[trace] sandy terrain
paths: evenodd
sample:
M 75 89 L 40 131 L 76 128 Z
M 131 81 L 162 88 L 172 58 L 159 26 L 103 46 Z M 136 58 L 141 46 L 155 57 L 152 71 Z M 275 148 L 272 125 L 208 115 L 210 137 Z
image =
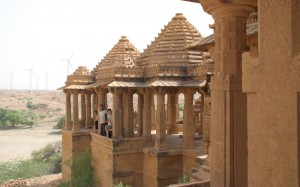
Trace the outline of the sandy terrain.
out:
M 60 130 L 53 129 L 53 127 L 56 123 L 56 119 L 61 116 L 65 114 L 65 105 L 64 94 L 60 91 L 46 91 L 33 92 L 23 91 L 0 91 L 0 108 L 8 108 L 18 110 L 29 110 L 26 106 L 27 102 L 30 101 L 35 104 L 46 104 L 46 107 L 32 111 L 38 115 L 43 115 L 47 117 L 37 120 L 37 125 L 35 125 L 31 128 L 24 126 L 16 126 L 18 127 L 13 129 L 9 128 L 0 128 L 0 161 L 5 161 L 17 159 L 23 159 L 30 158 L 31 152 L 38 149 L 45 147 L 49 143 L 60 141 L 61 137 Z
M 23 159 L 30 158 L 32 151 L 45 147 L 49 143 L 55 142 L 57 141 L 61 141 L 61 135 L 60 131 L 52 128 L 55 124 L 55 122 L 47 122 L 36 125 L 31 128 L 26 127 L 24 128 L 5 130 L 0 130 L 0 161 L 5 161 L 17 159 Z

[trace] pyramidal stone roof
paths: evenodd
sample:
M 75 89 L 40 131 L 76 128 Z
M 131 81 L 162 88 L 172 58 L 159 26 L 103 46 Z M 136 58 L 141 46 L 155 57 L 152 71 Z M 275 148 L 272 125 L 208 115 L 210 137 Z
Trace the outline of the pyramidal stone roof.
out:
M 140 53 L 135 47 L 127 38 L 126 36 L 122 36 L 118 43 L 112 48 L 109 52 L 98 64 L 92 71 L 92 75 L 96 75 L 99 68 L 106 67 L 123 66 L 130 67 L 135 65 L 135 61 L 136 59 L 140 54 Z
M 90 84 L 94 82 L 94 79 L 90 72 L 87 68 L 88 67 L 83 66 L 79 66 L 74 72 L 74 73 L 68 76 L 66 84 L 68 85 L 73 84 Z
M 178 65 L 201 63 L 202 59 L 201 52 L 193 51 L 189 51 L 186 47 L 192 43 L 201 39 L 201 35 L 193 25 L 187 21 L 186 17 L 184 17 L 182 13 L 177 13 L 167 25 L 162 30 L 155 39 L 144 51 L 137 60 L 136 65 L 143 66 L 159 64 Z

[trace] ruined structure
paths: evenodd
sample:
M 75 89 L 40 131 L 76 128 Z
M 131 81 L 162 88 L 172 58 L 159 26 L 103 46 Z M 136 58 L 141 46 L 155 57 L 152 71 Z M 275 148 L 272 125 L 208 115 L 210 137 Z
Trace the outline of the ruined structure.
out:
M 111 186 L 119 181 L 134 186 L 165 186 L 170 184 L 177 183 L 178 177 L 191 172 L 192 168 L 196 165 L 195 158 L 202 154 L 206 154 L 208 142 L 204 142 L 203 150 L 199 139 L 195 140 L 196 130 L 194 105 L 193 107 L 194 95 L 197 91 L 201 96 L 202 105 L 209 96 L 209 83 L 207 79 L 207 72 L 213 72 L 212 65 L 209 54 L 185 48 L 191 44 L 201 39 L 201 35 L 186 19 L 183 15 L 177 13 L 150 45 L 141 53 L 123 36 L 119 41 L 95 68 L 90 72 L 84 67 L 79 67 L 72 75 L 68 76 L 66 86 L 62 88 L 66 94 L 66 125 L 63 131 L 63 161 L 71 160 L 76 152 L 90 151 L 92 156 L 92 167 L 97 186 Z M 91 128 L 93 124 L 91 116 L 91 110 L 96 110 L 100 104 L 108 106 L 107 93 L 112 93 L 113 103 L 112 107 L 113 113 L 113 126 L 111 139 L 100 135 Z M 184 94 L 184 109 L 182 131 L 182 138 L 178 135 L 172 135 L 176 128 L 176 108 L 179 93 Z M 138 118 L 138 125 L 133 123 L 133 97 L 136 93 L 138 100 L 137 108 Z M 72 170 L 67 166 L 63 166 L 63 180 L 69 180 Z M 155 131 L 151 131 L 152 124 L 155 124 Z M 201 112 L 207 115 L 211 113 L 204 112 L 202 107 Z M 206 129 L 202 129 L 205 133 L 210 132 Z M 77 99 L 80 94 L 80 103 Z M 209 127 L 202 124 L 203 128 Z

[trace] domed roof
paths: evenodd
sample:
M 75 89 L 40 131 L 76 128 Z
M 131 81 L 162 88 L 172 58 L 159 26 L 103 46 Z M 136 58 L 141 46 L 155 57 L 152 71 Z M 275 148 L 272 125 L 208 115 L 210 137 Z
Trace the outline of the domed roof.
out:
M 112 48 L 109 52 L 98 64 L 92 71 L 92 75 L 96 75 L 99 68 L 106 67 L 123 66 L 130 67 L 135 65 L 134 61 L 140 54 L 140 53 L 135 47 L 127 38 L 126 36 L 122 36 L 118 43 Z
M 144 51 L 137 60 L 135 64 L 142 66 L 160 64 L 181 65 L 186 64 L 197 63 L 202 61 L 201 53 L 194 51 L 190 51 L 185 47 L 190 44 L 201 39 L 201 35 L 193 25 L 187 21 L 186 17 L 184 17 L 182 13 L 177 13 L 175 17 L 173 17 L 171 21 L 165 26 L 155 39 Z

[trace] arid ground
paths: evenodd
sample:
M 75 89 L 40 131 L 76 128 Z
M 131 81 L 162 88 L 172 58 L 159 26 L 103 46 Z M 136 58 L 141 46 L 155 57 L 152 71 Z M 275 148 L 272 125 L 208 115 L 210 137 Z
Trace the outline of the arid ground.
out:
M 44 147 L 49 143 L 55 142 L 61 140 L 61 135 L 60 130 L 54 129 L 52 128 L 56 123 L 57 118 L 58 118 L 65 114 L 65 94 L 61 91 L 31 91 L 33 92 L 25 91 L 5 91 L 1 90 L 0 93 L 0 108 L 7 108 L 17 110 L 31 110 L 26 107 L 27 102 L 31 101 L 34 104 L 42 104 L 42 107 L 31 111 L 35 113 L 35 114 L 42 117 L 37 120 L 35 125 L 31 128 L 28 126 L 23 126 L 17 125 L 14 129 L 9 126 L 3 127 L 0 126 L 0 161 L 5 161 L 19 159 L 23 159 L 30 158 L 31 151 Z

